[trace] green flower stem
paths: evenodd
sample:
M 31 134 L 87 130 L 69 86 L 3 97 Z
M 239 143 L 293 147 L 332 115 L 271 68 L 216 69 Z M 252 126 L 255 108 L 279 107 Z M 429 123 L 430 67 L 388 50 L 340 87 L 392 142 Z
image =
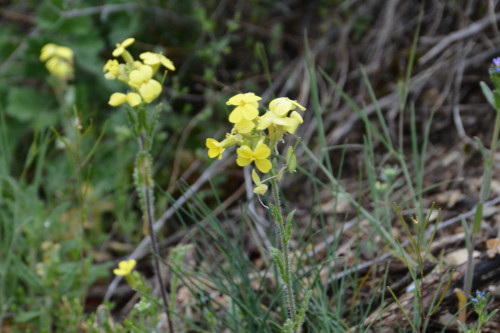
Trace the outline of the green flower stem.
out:
M 145 210 L 144 212 L 146 216 L 148 227 L 149 235 L 151 239 L 151 246 L 153 254 L 153 260 L 156 272 L 157 279 L 160 287 L 163 304 L 164 304 L 170 333 L 174 333 L 173 324 L 169 312 L 169 305 L 165 290 L 165 285 L 162 278 L 160 268 L 158 256 L 160 255 L 158 241 L 154 229 L 153 206 L 153 201 L 154 201 L 152 193 L 153 184 L 146 183 L 141 188 L 136 189 L 139 191 L 143 191 L 145 204 Z M 139 145 L 140 149 L 139 154 L 142 152 L 149 152 L 145 147 L 145 138 L 143 134 L 139 138 Z M 143 174 L 143 179 L 151 179 L 151 168 L 139 168 L 140 171 L 148 174 Z
M 500 110 L 497 106 L 496 117 L 490 150 L 490 155 L 488 159 L 485 159 L 485 169 L 483 174 L 480 192 L 480 202 L 479 202 L 470 232 L 470 245 L 468 251 L 468 258 L 464 282 L 464 291 L 466 296 L 470 295 L 472 284 L 472 277 L 474 273 L 474 263 L 473 254 L 475 246 L 476 236 L 479 233 L 482 220 L 482 212 L 483 204 L 487 199 L 490 193 L 492 174 L 492 168 L 495 154 L 500 133 Z
M 480 197 L 482 202 L 486 201 L 487 197 L 489 196 L 491 185 L 492 171 L 492 167 L 499 137 L 500 131 L 500 110 L 496 109 L 496 117 L 493 135 L 491 144 L 490 157 L 486 164 L 485 176 L 483 183 L 481 187 L 481 193 Z
M 289 317 L 295 325 L 296 319 L 295 301 L 294 297 L 291 272 L 290 267 L 289 252 L 288 241 L 285 241 L 285 228 L 283 218 L 281 211 L 279 191 L 278 182 L 275 176 L 277 175 L 276 160 L 273 161 L 272 173 L 270 181 L 272 185 L 272 190 L 274 198 L 274 203 L 277 211 L 273 210 L 273 214 L 275 218 L 275 221 L 278 226 L 280 231 L 279 235 L 282 252 L 283 259 L 284 263 L 284 273 L 287 276 L 282 276 L 287 288 L 287 301 L 289 309 Z

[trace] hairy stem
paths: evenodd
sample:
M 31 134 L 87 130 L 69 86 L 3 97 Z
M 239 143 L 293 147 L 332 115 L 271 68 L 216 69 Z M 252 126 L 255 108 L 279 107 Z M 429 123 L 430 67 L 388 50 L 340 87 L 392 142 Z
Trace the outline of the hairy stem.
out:
M 289 253 L 288 241 L 286 244 L 284 239 L 285 235 L 285 228 L 283 218 L 281 211 L 280 201 L 279 190 L 276 177 L 272 177 L 271 178 L 272 190 L 274 198 L 274 202 L 278 213 L 274 215 L 276 223 L 280 229 L 279 235 L 281 247 L 283 258 L 286 277 L 287 301 L 289 309 L 289 317 L 295 325 L 296 319 L 295 300 L 293 291 L 292 276 L 290 268 Z M 278 173 L 277 172 L 274 162 L 272 171 L 274 176 Z
M 153 205 L 152 190 L 152 184 L 144 184 L 143 188 L 144 192 L 145 209 L 145 213 L 147 221 L 148 227 L 149 235 L 151 239 L 151 246 L 153 254 L 153 261 L 155 268 L 157 278 L 161 293 L 162 300 L 165 308 L 165 315 L 166 313 L 170 333 L 174 333 L 173 324 L 169 312 L 169 305 L 166 294 L 165 289 L 165 285 L 161 274 L 159 260 L 160 255 L 158 241 L 154 229 Z M 139 142 L 140 150 L 145 152 L 144 138 L 145 137 L 141 136 Z M 144 172 L 151 173 L 150 168 L 144 169 L 140 168 Z M 146 174 L 148 175 L 143 175 L 145 179 L 150 179 L 151 174 Z

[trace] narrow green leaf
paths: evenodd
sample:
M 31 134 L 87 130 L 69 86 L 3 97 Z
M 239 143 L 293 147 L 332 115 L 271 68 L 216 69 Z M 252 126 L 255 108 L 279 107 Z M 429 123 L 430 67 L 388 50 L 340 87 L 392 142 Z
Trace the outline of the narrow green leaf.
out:
M 285 231 L 284 240 L 285 245 L 289 243 L 288 242 L 291 236 L 291 229 L 293 218 L 294 215 L 296 210 L 293 210 L 293 211 L 289 213 L 286 219 Z
M 389 291 L 392 296 L 405 317 L 412 329 L 414 333 L 416 333 L 418 332 L 414 325 L 410 319 L 407 313 L 399 301 L 399 300 L 392 290 L 389 286 L 387 286 L 387 290 Z
M 300 331 L 301 326 L 302 326 L 305 319 L 306 312 L 309 304 L 310 298 L 312 294 L 312 290 L 309 290 L 306 294 L 303 301 L 302 302 L 299 312 L 297 316 L 296 321 L 294 324 L 294 330 L 298 332 Z
M 493 93 L 495 104 L 495 108 L 496 110 L 500 110 L 500 94 L 496 89 Z
M 291 173 L 295 172 L 296 168 L 296 157 L 294 153 L 295 149 L 293 147 L 289 146 L 286 155 L 286 163 L 288 171 Z
M 285 323 L 283 327 L 282 333 L 293 333 L 293 326 L 292 321 L 288 318 Z
M 483 202 L 479 202 L 477 206 L 474 218 L 472 231 L 472 235 L 476 235 L 480 230 L 481 223 L 482 219 L 483 206 Z
M 288 283 L 288 280 L 287 275 L 285 271 L 283 259 L 279 250 L 273 247 L 271 247 L 270 250 L 271 250 L 271 254 L 276 264 L 278 265 L 280 272 L 282 278 L 285 283 Z
M 481 81 L 480 84 L 481 89 L 483 93 L 483 94 L 489 103 L 493 108 L 496 108 L 495 101 L 495 99 L 493 93 L 489 87 L 485 82 Z

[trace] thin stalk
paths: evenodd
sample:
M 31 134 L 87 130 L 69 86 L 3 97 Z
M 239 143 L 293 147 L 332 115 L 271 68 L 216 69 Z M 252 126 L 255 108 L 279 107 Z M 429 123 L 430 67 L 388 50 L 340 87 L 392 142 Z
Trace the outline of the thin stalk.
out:
M 153 260 L 156 272 L 157 279 L 160 287 L 162 300 L 165 308 L 165 313 L 167 317 L 169 332 L 172 333 L 174 332 L 173 325 L 169 312 L 169 305 L 166 294 L 165 290 L 165 286 L 160 270 L 159 260 L 158 258 L 160 254 L 159 250 L 158 241 L 154 229 L 153 206 L 152 197 L 151 199 L 152 184 L 146 184 L 144 191 L 144 198 L 146 207 L 145 212 L 147 220 L 149 234 L 151 239 L 151 246 L 153 254 Z M 140 151 L 145 151 L 145 147 L 144 136 L 141 136 L 139 140 Z M 144 179 L 149 179 L 149 175 L 144 175 Z M 149 168 L 147 172 L 151 172 Z
M 475 218 L 474 218 L 470 232 L 470 246 L 468 249 L 467 269 L 465 274 L 464 285 L 464 291 L 466 296 L 470 295 L 472 284 L 472 279 L 474 272 L 474 261 L 473 254 L 475 247 L 475 239 L 477 234 L 479 233 L 482 219 L 482 206 L 489 196 L 491 187 L 492 169 L 495 154 L 500 133 L 500 111 L 497 107 L 493 136 L 492 137 L 489 159 L 485 159 L 485 169 L 483 174 L 480 192 L 480 201 L 477 209 Z
M 278 214 L 275 214 L 275 221 L 278 226 L 280 231 L 279 235 L 282 251 L 284 263 L 286 278 L 287 298 L 289 309 L 289 315 L 292 323 L 296 323 L 296 317 L 295 302 L 294 298 L 291 272 L 290 267 L 288 241 L 286 244 L 284 240 L 285 232 L 285 228 L 280 204 L 279 189 L 276 177 L 271 177 L 272 190 L 276 207 Z M 277 163 L 273 163 L 273 169 L 272 167 L 273 176 L 277 175 L 276 164 Z
M 166 294 L 165 290 L 165 286 L 160 271 L 159 260 L 158 258 L 159 254 L 159 250 L 158 241 L 153 227 L 154 221 L 152 215 L 152 204 L 150 194 L 151 189 L 147 188 L 145 192 L 146 213 L 147 217 L 149 233 L 151 238 L 151 245 L 153 253 L 153 260 L 157 274 L 158 282 L 160 287 L 162 299 L 165 307 L 165 311 L 167 318 L 170 333 L 174 332 L 172 323 L 168 309 L 169 309 L 169 305 Z

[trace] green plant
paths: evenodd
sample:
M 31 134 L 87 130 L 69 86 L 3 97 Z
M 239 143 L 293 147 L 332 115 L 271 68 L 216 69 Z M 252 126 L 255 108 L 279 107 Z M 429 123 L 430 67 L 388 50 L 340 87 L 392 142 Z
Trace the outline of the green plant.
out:
M 154 214 L 154 183 L 152 177 L 152 170 L 153 164 L 150 152 L 154 139 L 156 127 L 161 110 L 161 104 L 149 111 L 147 106 L 158 97 L 162 90 L 161 84 L 153 78 L 161 66 L 165 67 L 164 80 L 168 70 L 175 70 L 173 63 L 161 53 L 144 52 L 140 56 L 143 62 L 135 60 L 126 48 L 135 42 L 135 38 L 129 38 L 118 44 L 113 52 L 114 57 L 122 57 L 125 63 L 120 64 L 116 59 L 108 60 L 104 67 L 107 79 L 116 79 L 125 83 L 129 86 L 130 91 L 125 94 L 117 92 L 112 94 L 109 100 L 110 106 L 118 106 L 127 102 L 131 108 L 126 109 L 131 131 L 138 141 L 139 149 L 136 158 L 134 177 L 136 188 L 140 198 L 141 207 L 143 214 L 143 232 L 150 237 L 156 274 L 168 323 L 169 331 L 173 333 L 173 325 L 168 312 L 169 307 L 165 287 L 165 283 L 160 272 L 160 265 L 158 257 L 160 255 L 158 241 L 153 224 L 155 219 Z
M 243 167 L 253 163 L 260 172 L 265 175 L 269 173 L 269 177 L 261 181 L 260 177 L 254 169 L 252 173 L 252 178 L 255 185 L 253 192 L 261 196 L 267 192 L 268 186 L 263 182 L 270 181 L 273 201 L 269 208 L 278 231 L 280 248 L 270 247 L 271 255 L 278 267 L 286 292 L 285 298 L 288 310 L 288 318 L 283 327 L 283 332 L 301 332 L 311 292 L 307 291 L 301 305 L 298 310 L 294 293 L 294 281 L 290 261 L 289 242 L 291 238 L 294 211 L 290 212 L 284 221 L 281 207 L 280 190 L 278 184 L 286 170 L 292 174 L 296 168 L 296 159 L 293 148 L 289 147 L 286 156 L 286 164 L 279 168 L 277 157 L 272 156 L 272 162 L 269 160 L 272 151 L 278 156 L 278 144 L 283 138 L 285 134 L 293 134 L 303 121 L 302 117 L 295 109 L 306 111 L 300 104 L 285 97 L 276 98 L 269 103 L 269 108 L 263 115 L 259 117 L 258 102 L 261 98 L 252 93 L 234 95 L 225 104 L 235 106 L 229 117 L 229 121 L 235 125 L 232 131 L 226 135 L 226 139 L 220 142 L 211 138 L 206 139 L 206 145 L 209 150 L 208 155 L 212 158 L 219 157 L 220 160 L 225 150 L 234 145 L 238 145 L 236 165 Z

